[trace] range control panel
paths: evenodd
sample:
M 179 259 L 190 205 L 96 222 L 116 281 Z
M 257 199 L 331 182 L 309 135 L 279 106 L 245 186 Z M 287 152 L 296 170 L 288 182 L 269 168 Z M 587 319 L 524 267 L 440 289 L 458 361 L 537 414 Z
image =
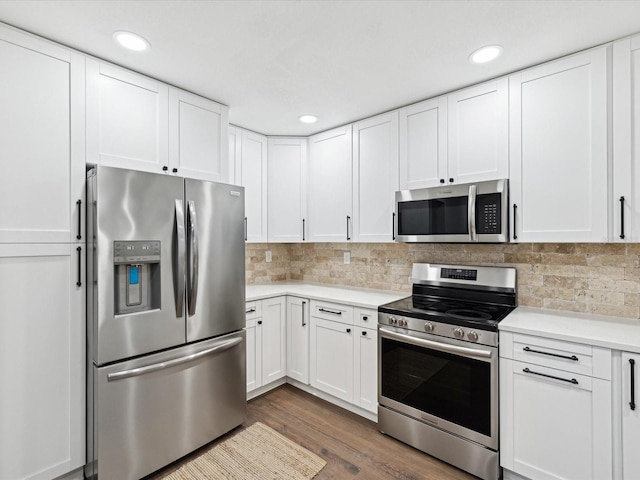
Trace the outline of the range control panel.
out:
M 453 279 L 466 280 L 477 281 L 477 270 L 471 269 L 459 269 L 445 268 L 441 268 L 440 278 L 445 279 Z

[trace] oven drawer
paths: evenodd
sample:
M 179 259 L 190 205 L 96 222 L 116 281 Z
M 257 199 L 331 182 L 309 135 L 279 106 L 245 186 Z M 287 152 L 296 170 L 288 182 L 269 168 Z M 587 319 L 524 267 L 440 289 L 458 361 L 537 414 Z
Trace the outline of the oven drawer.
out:
M 312 300 L 310 304 L 311 312 L 310 316 L 336 322 L 344 323 L 350 325 L 354 325 L 354 308 L 350 306 L 328 302 L 324 302 Z
M 506 341 L 501 343 L 501 356 L 534 365 L 538 365 L 583 375 L 594 376 L 594 347 L 587 345 L 566 341 L 521 334 L 509 334 L 502 336 Z

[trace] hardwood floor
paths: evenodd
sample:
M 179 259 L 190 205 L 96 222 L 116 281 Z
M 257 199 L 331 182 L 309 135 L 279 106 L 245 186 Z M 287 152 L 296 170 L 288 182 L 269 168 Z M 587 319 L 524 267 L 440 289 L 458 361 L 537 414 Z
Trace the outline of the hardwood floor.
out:
M 448 480 L 467 480 L 477 478 L 425 454 L 379 432 L 375 423 L 289 385 L 284 385 L 248 402 L 247 426 L 258 420 L 326 460 L 327 464 L 315 479 L 363 479 Z
M 475 477 L 400 442 L 379 432 L 375 423 L 314 396 L 290 385 L 285 384 L 261 396 L 249 401 L 247 419 L 243 425 L 150 477 L 146 480 L 159 480 L 186 462 L 196 457 L 203 451 L 233 435 L 239 430 L 259 421 L 265 424 L 326 460 L 327 464 L 313 480 L 345 480 L 350 479 L 369 480 L 471 480 Z

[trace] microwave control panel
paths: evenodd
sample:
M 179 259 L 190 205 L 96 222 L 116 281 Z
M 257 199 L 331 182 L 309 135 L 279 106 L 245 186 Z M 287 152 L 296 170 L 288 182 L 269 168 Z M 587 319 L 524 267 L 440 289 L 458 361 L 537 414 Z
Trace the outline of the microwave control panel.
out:
M 502 214 L 501 207 L 501 193 L 493 193 L 491 194 L 481 194 L 476 196 L 476 230 L 478 234 L 502 234 L 501 218 Z

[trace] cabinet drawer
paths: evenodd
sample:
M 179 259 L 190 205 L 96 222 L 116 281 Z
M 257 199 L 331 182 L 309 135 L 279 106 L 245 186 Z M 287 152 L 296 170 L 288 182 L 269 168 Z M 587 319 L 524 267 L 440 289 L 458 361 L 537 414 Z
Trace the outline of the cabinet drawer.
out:
M 355 307 L 354 310 L 354 324 L 361 327 L 375 329 L 377 324 L 377 311 L 363 308 Z
M 246 311 L 246 320 L 258 318 L 262 316 L 262 301 L 253 301 L 251 302 L 246 302 L 245 313 Z
M 593 346 L 526 335 L 513 335 L 513 359 L 519 361 L 561 370 L 578 374 L 592 376 L 593 374 Z
M 354 323 L 354 308 L 350 306 L 327 302 L 311 301 L 311 316 L 314 317 L 343 323 L 353 325 Z

